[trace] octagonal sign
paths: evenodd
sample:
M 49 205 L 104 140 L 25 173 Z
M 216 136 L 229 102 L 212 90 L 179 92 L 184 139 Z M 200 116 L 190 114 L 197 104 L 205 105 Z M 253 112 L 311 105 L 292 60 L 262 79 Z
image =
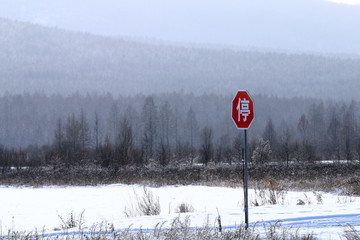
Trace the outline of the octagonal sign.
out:
M 235 96 L 232 102 L 232 118 L 235 124 L 238 129 L 248 129 L 250 126 L 254 118 L 254 106 L 253 101 L 249 95 L 246 90 L 239 90 Z

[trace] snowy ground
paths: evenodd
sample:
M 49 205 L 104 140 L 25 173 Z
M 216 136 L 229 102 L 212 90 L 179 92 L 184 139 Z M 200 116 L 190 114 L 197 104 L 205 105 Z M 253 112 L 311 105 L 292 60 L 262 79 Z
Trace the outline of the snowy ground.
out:
M 77 215 L 84 211 L 85 226 L 90 226 L 95 223 L 104 222 L 113 223 L 116 229 L 123 229 L 130 226 L 134 229 L 142 228 L 147 229 L 153 228 L 157 223 L 166 221 L 168 223 L 177 216 L 176 209 L 181 203 L 191 204 L 195 210 L 191 213 L 180 214 L 182 219 L 189 214 L 192 227 L 201 227 L 209 220 L 210 225 L 214 225 L 219 211 L 223 227 L 232 228 L 244 222 L 243 203 L 243 190 L 239 188 L 194 186 L 169 186 L 157 188 L 149 188 L 155 196 L 159 197 L 161 208 L 161 214 L 153 217 L 143 216 L 126 217 L 124 211 L 131 213 L 137 195 L 142 196 L 144 187 L 136 185 L 107 185 L 95 187 L 68 187 L 20 188 L 0 186 L 0 235 L 6 234 L 9 228 L 16 231 L 31 231 L 37 228 L 40 232 L 44 227 L 47 232 L 55 232 L 61 227 L 59 215 L 65 217 L 69 215 L 72 211 Z M 321 239 L 339 239 L 343 231 L 342 225 L 350 224 L 360 229 L 360 198 L 343 196 L 327 193 L 320 193 L 323 201 L 319 201 L 313 192 L 287 192 L 277 205 L 251 206 L 255 198 L 254 191 L 250 189 L 249 196 L 250 203 L 249 218 L 251 224 L 258 222 L 271 222 L 279 220 L 283 220 L 283 225 L 299 229 L 305 233 L 313 232 Z M 296 205 L 299 199 L 305 201 L 305 205 Z

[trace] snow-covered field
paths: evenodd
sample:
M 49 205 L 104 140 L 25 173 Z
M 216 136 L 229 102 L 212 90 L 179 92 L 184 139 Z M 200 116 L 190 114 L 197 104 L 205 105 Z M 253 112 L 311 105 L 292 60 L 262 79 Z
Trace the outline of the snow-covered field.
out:
M 216 227 L 216 220 L 219 211 L 223 227 L 232 228 L 244 222 L 243 201 L 243 190 L 239 188 L 198 186 L 168 186 L 157 188 L 148 188 L 154 195 L 159 197 L 161 212 L 159 216 L 138 216 L 126 217 L 125 212 L 135 214 L 136 195 L 142 196 L 144 187 L 137 185 L 123 185 L 119 184 L 93 187 L 49 187 L 37 188 L 0 186 L 0 227 L 1 235 L 6 234 L 9 229 L 17 231 L 31 231 L 37 228 L 40 232 L 43 228 L 48 232 L 54 232 L 59 231 L 61 225 L 59 216 L 66 217 L 72 212 L 77 216 L 84 211 L 84 227 L 89 227 L 96 223 L 104 222 L 113 223 L 116 229 L 124 229 L 130 226 L 134 229 L 142 228 L 147 229 L 153 228 L 157 223 L 166 221 L 165 226 L 180 214 L 175 211 L 182 202 L 188 204 L 195 208 L 193 212 L 181 214 L 181 218 L 190 217 L 191 226 L 200 227 L 207 223 Z M 321 239 L 339 239 L 344 229 L 343 225 L 350 224 L 359 229 L 360 225 L 360 198 L 343 196 L 328 193 L 298 192 L 286 192 L 277 205 L 265 205 L 256 207 L 252 204 L 255 198 L 255 191 L 250 189 L 249 196 L 250 203 L 249 218 L 251 224 L 258 222 L 274 222 L 281 219 L 284 226 L 296 228 L 305 233 L 313 233 Z M 306 205 L 297 205 L 299 199 L 304 201 Z

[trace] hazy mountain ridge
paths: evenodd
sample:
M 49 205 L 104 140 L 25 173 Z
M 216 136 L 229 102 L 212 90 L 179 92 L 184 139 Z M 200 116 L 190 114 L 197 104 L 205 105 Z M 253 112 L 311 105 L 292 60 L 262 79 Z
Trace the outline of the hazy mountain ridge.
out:
M 332 98 L 336 95 L 344 99 L 358 99 L 356 91 L 360 86 L 360 59 L 349 59 L 302 54 L 268 53 L 257 51 L 238 51 L 226 49 L 211 49 L 140 43 L 119 38 L 101 37 L 89 34 L 66 31 L 58 29 L 0 19 L 0 81 L 2 85 L 1 92 L 38 92 L 68 94 L 74 92 L 109 92 L 113 94 L 125 94 L 169 92 L 182 90 L 197 94 L 210 93 L 231 94 L 239 88 L 248 88 L 252 93 L 275 95 L 288 97 L 299 96 L 305 96 L 325 98 Z
M 293 50 L 312 52 L 347 54 L 360 54 L 360 28 L 356 27 L 360 22 L 360 6 L 334 3 L 326 0 L 271 0 L 267 1 L 259 0 L 226 1 L 218 0 L 174 0 L 170 2 L 166 0 L 154 0 L 150 1 L 138 0 L 105 0 L 100 2 L 96 0 L 50 0 L 0 0 L 2 7 L 0 11 L 0 16 L 16 20 L 77 31 L 83 31 L 106 36 L 130 36 L 160 39 L 177 42 L 186 42 L 212 44 L 225 44 L 271 49 Z

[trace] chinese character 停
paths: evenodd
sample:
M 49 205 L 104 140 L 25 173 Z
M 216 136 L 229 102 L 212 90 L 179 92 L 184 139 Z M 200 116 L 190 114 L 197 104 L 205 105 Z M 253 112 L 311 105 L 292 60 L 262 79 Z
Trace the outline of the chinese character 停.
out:
M 250 113 L 249 104 L 249 100 L 246 100 L 246 98 L 242 99 L 240 98 L 237 106 L 238 114 L 238 121 L 241 121 L 241 116 L 243 117 L 243 121 L 246 122 L 247 120 L 247 118 Z

